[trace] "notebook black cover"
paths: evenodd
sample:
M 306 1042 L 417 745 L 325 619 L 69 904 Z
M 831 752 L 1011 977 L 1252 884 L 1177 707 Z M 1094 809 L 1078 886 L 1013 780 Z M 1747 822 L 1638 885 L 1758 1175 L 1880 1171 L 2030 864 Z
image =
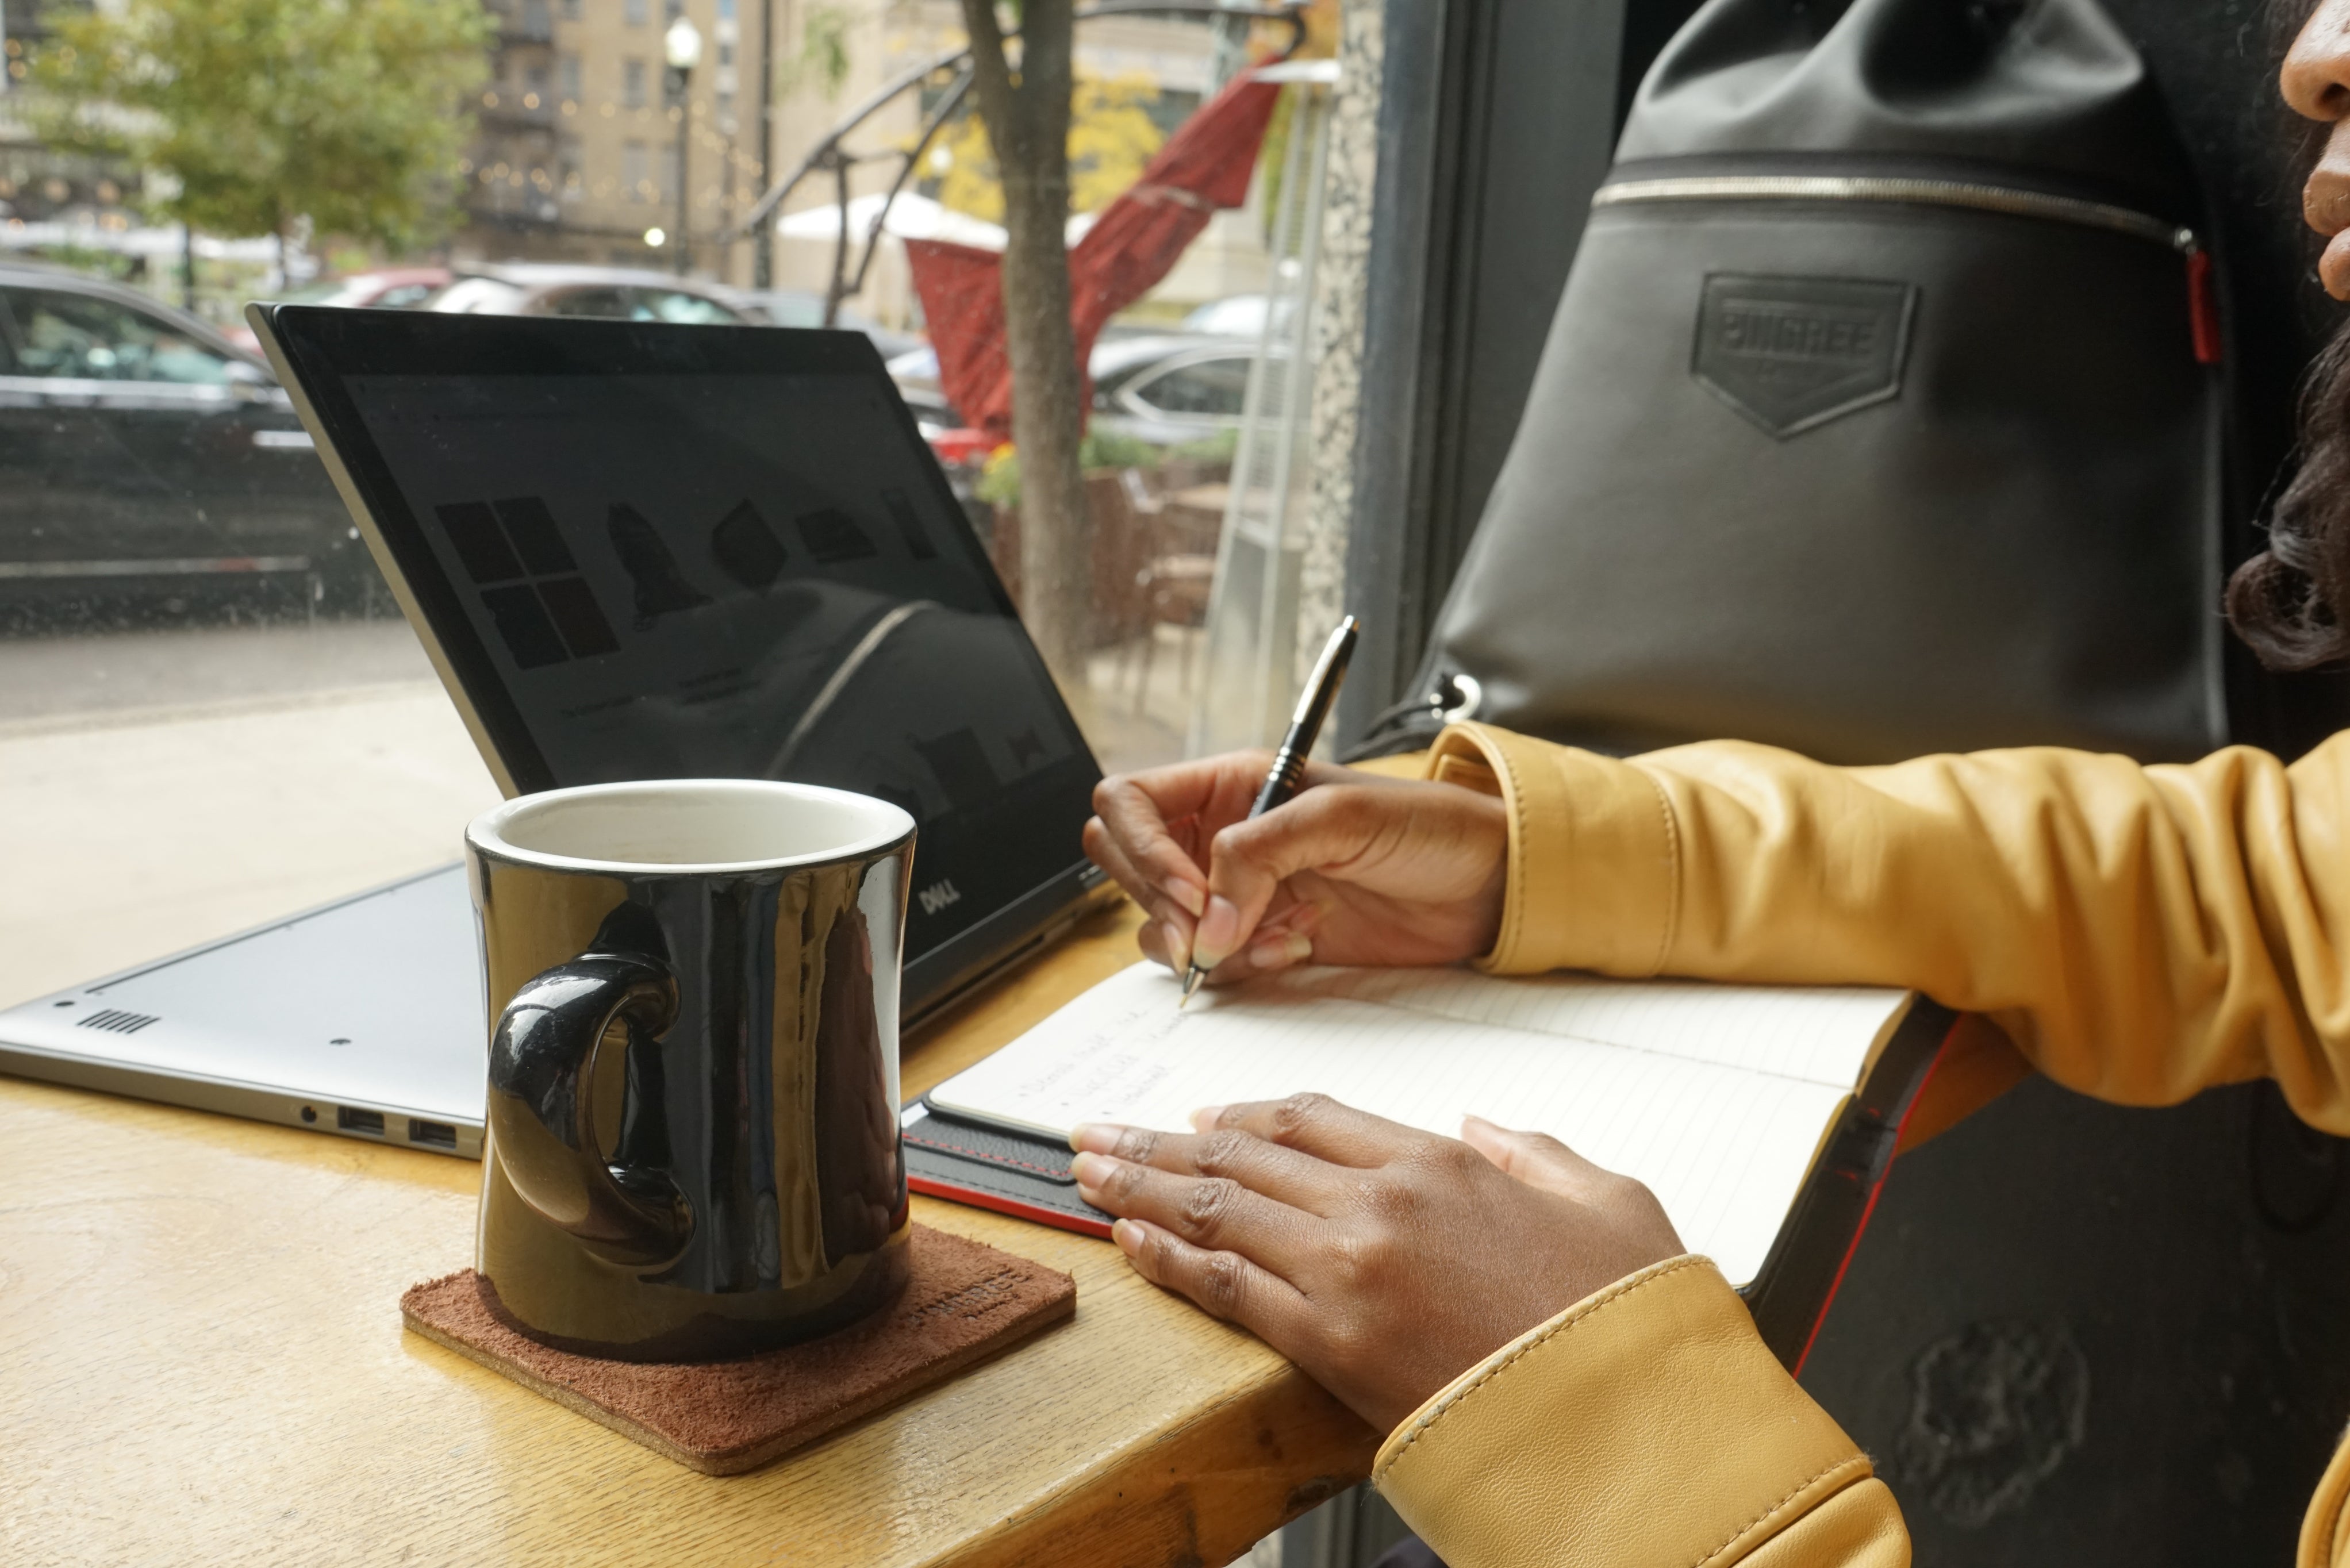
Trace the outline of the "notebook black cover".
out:
M 909 1112 L 901 1132 L 910 1188 L 914 1191 L 992 1210 L 1098 1238 L 1108 1238 L 1112 1217 L 1081 1199 L 1068 1168 L 1072 1154 L 1064 1142 L 940 1114 L 920 1101 Z

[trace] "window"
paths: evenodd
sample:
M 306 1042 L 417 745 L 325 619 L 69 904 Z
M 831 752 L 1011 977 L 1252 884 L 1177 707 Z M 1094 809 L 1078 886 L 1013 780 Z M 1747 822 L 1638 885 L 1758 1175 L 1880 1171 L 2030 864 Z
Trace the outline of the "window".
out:
M 817 294 L 778 290 L 763 296 L 764 306 L 771 321 L 777 326 L 801 327 L 817 327 L 823 325 L 823 299 Z
M 816 0 L 681 0 L 705 40 L 685 151 L 694 205 L 687 246 L 676 239 L 680 126 L 669 119 L 662 37 L 674 0 L 463 0 L 452 50 L 390 25 L 415 9 L 346 0 L 348 78 L 315 99 L 286 39 L 253 37 L 227 55 L 196 53 L 224 93 L 323 125 L 329 108 L 389 148 L 430 149 L 431 213 L 409 234 L 288 245 L 295 285 L 276 282 L 277 248 L 268 233 L 203 233 L 190 279 L 178 244 L 130 224 L 136 163 L 66 155 L 0 132 L 0 196 L 26 223 L 0 249 L 52 269 L 0 274 L 0 732 L 38 719 L 40 736 L 0 735 L 0 866 L 21 871 L 19 844 L 75 838 L 58 801 L 101 803 L 140 829 L 79 840 L 88 857 L 47 881 L 73 898 L 70 919 L 44 908 L 38 943 L 0 943 L 0 1006 L 444 861 L 457 827 L 498 794 L 285 394 L 241 344 L 244 303 L 368 275 L 370 303 L 507 317 L 528 311 L 683 324 L 766 313 L 711 281 L 748 282 L 760 236 L 729 232 L 764 164 L 780 176 L 851 106 L 790 103 L 763 151 L 757 115 L 763 26 L 782 25 L 775 49 L 791 54 Z M 1087 599 L 1068 649 L 1105 763 L 1137 768 L 1182 754 L 1198 713 L 1252 715 L 1257 704 L 1210 630 L 1208 607 L 1227 512 L 1239 542 L 1275 535 L 1256 524 L 1269 488 L 1278 431 L 1233 417 L 1243 377 L 1199 367 L 1263 337 L 1166 339 L 1167 327 L 1231 288 L 1308 298 L 1256 202 L 1208 226 L 1200 254 L 1121 315 L 1103 351 L 1158 333 L 1159 353 L 1102 375 L 1081 518 Z M 898 367 L 972 526 L 1021 593 L 1020 465 L 995 462 L 924 370 L 920 304 L 905 265 L 878 261 L 839 315 Z M 1151 23 L 1149 70 L 1168 86 L 1087 87 L 1072 105 L 1082 137 L 1104 129 L 1115 145 L 1081 205 L 1097 215 L 1122 171 L 1148 161 L 1215 74 L 1215 29 Z M 993 180 L 967 109 L 903 184 L 967 217 L 988 211 Z M 830 224 L 814 240 L 780 237 L 771 250 L 776 319 L 815 326 L 832 272 Z M 592 264 L 558 290 L 451 270 L 449 256 Z M 843 13 L 890 21 L 873 69 L 955 7 L 858 0 Z M 853 155 L 886 153 L 943 88 L 920 83 L 847 142 Z M 1263 189 L 1319 192 L 1310 136 L 1265 142 Z M 1232 601 L 1256 607 L 1300 577 L 1292 550 L 1274 571 L 1232 574 Z M 407 73 L 433 73 L 432 104 L 464 103 L 467 114 L 398 122 L 425 100 L 377 90 Z M 816 171 L 783 204 L 795 213 L 834 202 L 830 175 Z M 146 8 L 59 0 L 28 8 L 107 21 Z M 336 171 L 354 195 L 395 173 L 389 159 Z M 1119 26 L 1080 27 L 1080 47 L 1118 55 Z M 48 216 L 83 203 L 96 209 L 99 240 Z M 853 197 L 885 189 L 897 169 L 861 164 Z M 894 548 L 889 514 L 856 519 L 876 550 Z M 1298 536 L 1298 500 L 1281 542 L 1232 559 L 1261 564 Z M 846 562 L 867 547 L 844 526 L 823 547 Z M 86 716 L 104 732 L 77 749 L 57 738 Z M 23 33 L 20 0 L 0 0 L 9 39 Z M 1291 83 L 1285 116 L 1320 88 Z M 40 771 L 74 750 L 76 772 Z M 1287 647 L 1279 626 L 1254 647 Z
M 633 288 L 629 318 L 682 324 L 730 325 L 741 319 L 731 310 L 714 301 L 685 292 L 653 288 Z
M 522 291 L 515 286 L 500 280 L 485 277 L 460 278 L 447 286 L 434 302 L 439 310 L 449 313 L 504 315 L 517 313 L 525 297 Z
M 1238 355 L 1192 362 L 1149 377 L 1128 389 L 1127 399 L 1141 405 L 1149 411 L 1186 418 L 1237 420 L 1243 412 L 1250 360 Z
M 651 321 L 687 324 L 734 325 L 742 318 L 720 303 L 687 291 L 653 287 L 615 286 L 572 289 L 548 297 L 538 306 L 542 313 L 559 317 Z
M 47 290 L 10 290 L 5 299 L 16 326 L 16 374 L 34 377 L 220 386 L 232 379 L 231 359 L 192 339 L 168 322 L 105 299 Z
M 625 318 L 629 315 L 626 290 L 615 287 L 573 289 L 551 296 L 541 302 L 538 308 L 541 314 L 565 317 Z

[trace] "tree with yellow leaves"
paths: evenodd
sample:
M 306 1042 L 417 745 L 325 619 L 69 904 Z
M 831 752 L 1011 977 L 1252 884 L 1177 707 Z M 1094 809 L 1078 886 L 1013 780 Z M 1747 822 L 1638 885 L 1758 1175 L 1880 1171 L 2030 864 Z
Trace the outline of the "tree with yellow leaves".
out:
M 1124 76 L 1113 78 L 1077 77 L 1072 99 L 1072 116 L 1066 142 L 1070 171 L 1070 209 L 1077 213 L 1099 211 L 1132 184 L 1166 139 L 1148 110 L 1159 93 L 1148 77 Z M 1002 223 L 1005 202 L 983 119 L 972 113 L 941 132 L 930 163 L 940 182 L 936 199 L 952 210 L 992 223 Z

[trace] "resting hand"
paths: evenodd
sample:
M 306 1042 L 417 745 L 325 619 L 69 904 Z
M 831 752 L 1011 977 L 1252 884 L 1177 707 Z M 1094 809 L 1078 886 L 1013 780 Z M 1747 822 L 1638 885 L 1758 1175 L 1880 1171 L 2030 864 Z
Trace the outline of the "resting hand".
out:
M 1640 1183 L 1600 1169 L 1545 1136 L 1512 1132 L 1471 1117 L 1462 1142 L 1425 1134 L 1312 1095 L 1198 1113 L 1199 1134 L 1183 1137 L 1102 1125 L 1076 1128 L 1075 1171 L 1084 1198 L 1118 1217 L 1113 1235 L 1140 1274 L 1253 1331 L 1381 1431 L 1390 1429 L 1464 1369 L 1599 1288 L 1683 1250 L 1660 1205 Z
M 1490 950 L 1499 927 L 1508 837 L 1501 802 L 1463 787 L 1389 778 L 1327 764 L 1311 764 L 1296 798 L 1252 822 L 1246 815 L 1270 765 L 1267 753 L 1238 753 L 1105 780 L 1095 791 L 1096 816 L 1084 830 L 1085 850 L 1149 913 L 1139 940 L 1145 954 L 1179 971 L 1195 960 L 1224 981 L 1311 959 L 1347 966 L 1452 963 Z

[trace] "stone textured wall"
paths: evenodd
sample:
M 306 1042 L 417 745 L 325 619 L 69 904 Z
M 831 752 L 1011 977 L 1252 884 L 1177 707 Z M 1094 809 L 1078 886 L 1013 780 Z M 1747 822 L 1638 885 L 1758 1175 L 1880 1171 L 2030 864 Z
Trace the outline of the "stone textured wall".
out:
M 1305 543 L 1297 624 L 1296 679 L 1302 680 L 1338 617 L 1345 612 L 1346 556 L 1352 513 L 1355 450 L 1364 334 L 1366 284 L 1378 151 L 1378 118 L 1383 67 L 1383 0 L 1345 0 L 1339 56 L 1341 71 L 1332 107 L 1324 215 L 1311 326 L 1314 369 L 1311 498 L 1304 521 Z

